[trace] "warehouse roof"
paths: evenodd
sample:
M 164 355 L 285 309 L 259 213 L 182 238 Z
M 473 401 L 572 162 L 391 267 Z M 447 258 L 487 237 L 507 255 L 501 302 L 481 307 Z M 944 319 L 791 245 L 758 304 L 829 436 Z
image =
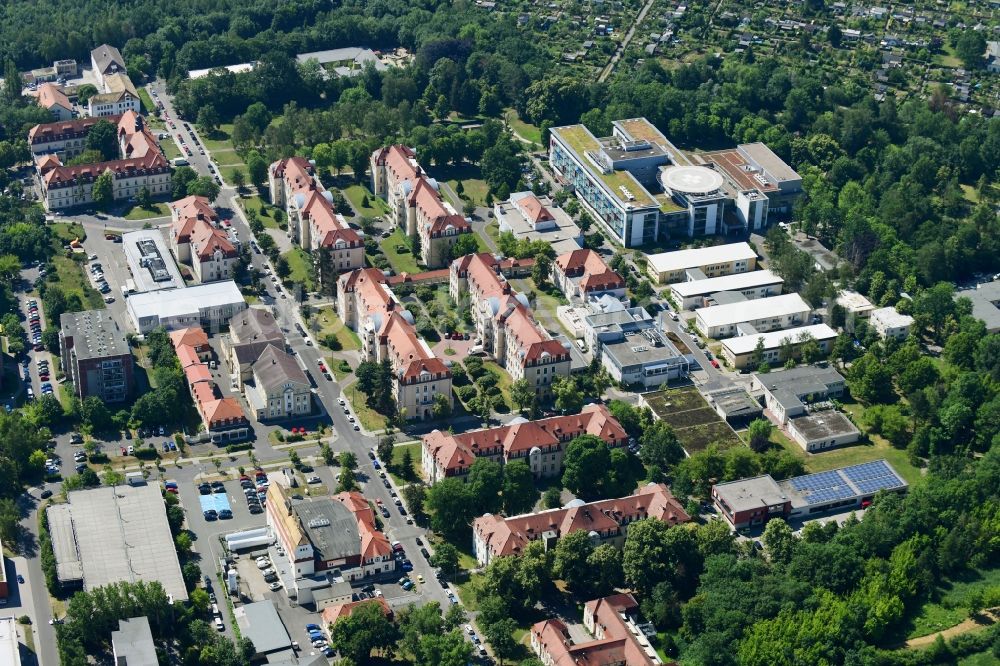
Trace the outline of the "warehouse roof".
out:
M 757 255 L 751 246 L 744 242 L 738 242 L 708 247 L 666 252 L 647 256 L 648 261 L 655 271 L 659 273 L 677 271 L 725 262 L 754 259 Z
M 697 317 L 709 328 L 731 324 L 756 320 L 767 317 L 781 317 L 800 312 L 808 312 L 813 309 L 796 293 L 703 308 L 697 311 Z
M 762 270 L 685 282 L 676 283 L 670 288 L 683 298 L 687 298 L 721 292 L 754 288 L 770 285 L 783 284 L 783 279 L 769 270 Z
M 138 319 L 158 315 L 161 319 L 199 311 L 203 309 L 245 301 L 235 282 L 229 280 L 176 289 L 131 295 L 128 299 L 128 307 Z

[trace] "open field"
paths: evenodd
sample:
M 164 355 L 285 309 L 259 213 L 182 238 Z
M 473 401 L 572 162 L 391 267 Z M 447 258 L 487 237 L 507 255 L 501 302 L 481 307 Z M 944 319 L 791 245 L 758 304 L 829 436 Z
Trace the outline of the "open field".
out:
M 366 186 L 358 184 L 354 184 L 342 189 L 345 196 L 360 216 L 367 217 L 376 217 L 388 213 L 389 209 L 387 204 L 379 198 L 373 195 Z M 363 203 L 366 195 L 368 199 L 368 206 L 364 206 Z
M 90 281 L 85 277 L 81 263 L 57 253 L 52 257 L 51 262 L 55 268 L 55 280 L 47 280 L 48 284 L 60 287 L 67 297 L 71 294 L 76 294 L 86 309 L 101 309 L 105 308 L 102 295 L 92 287 Z
M 199 133 L 199 137 L 206 148 L 210 151 L 233 149 L 231 141 L 232 124 L 223 124 L 210 136 L 206 136 Z
M 305 291 L 313 291 L 315 287 L 315 283 L 313 275 L 312 258 L 306 251 L 301 248 L 295 248 L 281 255 L 288 261 L 291 272 L 288 278 L 295 283 L 302 284 Z
M 340 342 L 343 351 L 355 350 L 360 349 L 361 345 L 360 339 L 354 331 L 350 330 L 334 312 L 332 307 L 319 310 L 314 320 L 321 327 L 315 336 L 320 340 L 324 339 L 328 335 L 334 334 Z
M 258 218 L 263 225 L 267 228 L 278 229 L 278 224 L 275 220 L 274 213 L 279 209 L 264 201 L 258 196 L 254 195 L 249 197 L 241 197 L 240 202 L 244 209 L 248 211 L 252 209 L 257 211 Z
M 380 240 L 380 246 L 392 267 L 397 274 L 406 273 L 414 274 L 422 271 L 410 249 L 409 239 L 405 237 L 401 229 L 396 228 L 390 236 Z
M 387 421 L 386 417 L 367 406 L 365 394 L 358 390 L 356 386 L 352 385 L 344 390 L 344 393 L 350 402 L 351 410 L 365 429 L 371 431 L 383 430 L 387 426 Z
M 413 480 L 422 479 L 421 450 L 421 445 L 419 441 L 395 446 L 393 450 L 392 462 L 390 475 L 397 486 L 409 485 Z M 411 458 L 411 477 L 401 476 L 396 471 L 402 471 L 402 462 L 406 451 L 409 451 Z
M 171 214 L 167 204 L 154 202 L 150 209 L 146 209 L 136 205 L 131 205 L 124 211 L 123 216 L 125 219 L 135 221 L 168 216 Z
M 952 627 L 969 617 L 969 605 L 971 597 L 976 593 L 992 587 L 1000 587 L 1000 568 L 972 571 L 954 580 L 945 580 L 940 583 L 940 591 L 936 598 L 924 604 L 920 613 L 912 618 L 912 628 L 906 638 L 914 638 L 923 636 Z
M 537 127 L 521 120 L 515 110 L 509 108 L 505 115 L 505 119 L 514 133 L 523 138 L 541 147 L 541 132 Z

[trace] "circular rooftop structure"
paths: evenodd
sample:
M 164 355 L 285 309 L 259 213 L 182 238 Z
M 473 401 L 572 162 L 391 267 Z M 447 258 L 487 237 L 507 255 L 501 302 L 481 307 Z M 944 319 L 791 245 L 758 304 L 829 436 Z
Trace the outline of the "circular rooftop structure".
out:
M 701 166 L 675 166 L 664 169 L 661 176 L 661 182 L 664 188 L 672 192 L 696 195 L 703 195 L 720 189 L 723 185 L 723 177 L 712 169 Z

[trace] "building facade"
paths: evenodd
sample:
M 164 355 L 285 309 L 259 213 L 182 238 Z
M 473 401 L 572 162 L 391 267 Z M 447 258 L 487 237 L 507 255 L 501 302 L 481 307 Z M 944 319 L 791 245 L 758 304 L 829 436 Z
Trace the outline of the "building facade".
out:
M 91 51 L 91 66 L 94 77 L 96 78 L 101 88 L 105 88 L 105 80 L 107 76 L 127 72 L 126 66 L 119 50 L 116 48 L 107 44 L 102 44 Z
M 398 144 L 375 150 L 370 159 L 372 189 L 374 194 L 386 200 L 390 208 L 390 218 L 408 237 L 418 237 L 422 263 L 429 268 L 438 268 L 447 265 L 452 258 L 451 248 L 462 234 L 472 234 L 471 224 L 450 204 L 440 196 L 438 183 L 427 176 L 416 160 L 414 150 Z
M 393 391 L 397 408 L 408 419 L 434 419 L 434 404 L 444 401 L 450 410 L 453 405 L 451 372 L 447 365 L 435 355 L 426 341 L 417 335 L 412 314 L 403 308 L 388 286 L 386 276 L 379 269 L 368 268 L 341 275 L 338 291 L 338 311 L 345 324 L 360 335 L 362 345 L 361 356 L 366 360 L 376 362 L 389 361 L 393 371 Z
M 254 411 L 258 421 L 272 421 L 308 415 L 312 412 L 312 394 L 310 382 L 294 357 L 275 346 L 268 346 L 258 359 L 252 366 L 253 385 L 244 385 L 244 391 L 248 403 Z
M 914 320 L 911 316 L 899 313 L 894 307 L 887 307 L 874 310 L 870 316 L 870 324 L 882 339 L 893 339 L 899 341 L 904 340 L 909 336 Z
M 537 195 L 530 191 L 511 193 L 509 200 L 495 203 L 493 211 L 501 234 L 510 232 L 517 240 L 540 241 L 552 246 L 556 254 L 560 255 L 581 248 L 583 244 L 583 233 L 568 214 L 548 197 Z
M 81 400 L 93 396 L 99 398 L 102 402 L 115 403 L 126 401 L 134 391 L 134 363 L 130 348 L 124 333 L 106 310 L 93 310 L 73 313 L 63 313 L 60 318 L 60 358 L 63 371 L 72 383 L 75 395 Z
M 685 379 L 695 361 L 690 351 L 678 338 L 675 343 L 648 313 L 641 307 L 624 308 L 595 313 L 584 318 L 584 334 L 586 342 L 596 358 L 614 381 L 626 385 L 657 388 L 671 381 Z
M 807 326 L 760 334 L 750 334 L 727 338 L 722 341 L 721 356 L 730 366 L 737 370 L 742 370 L 753 364 L 760 344 L 760 361 L 767 363 L 772 367 L 783 365 L 787 358 L 783 358 L 786 354 L 795 359 L 801 358 L 802 346 L 814 342 L 818 350 L 823 356 L 829 353 L 837 337 L 837 332 L 826 324 L 816 324 Z
M 732 336 L 749 327 L 756 333 L 765 333 L 771 331 L 800 327 L 809 321 L 813 309 L 798 294 L 794 293 L 753 300 L 746 300 L 707 307 L 697 310 L 695 324 L 700 333 L 710 338 L 719 339 Z
M 610 544 L 620 549 L 624 544 L 629 525 L 637 520 L 654 518 L 673 526 L 689 522 L 690 518 L 664 484 L 649 483 L 627 497 L 597 501 L 588 504 L 580 500 L 572 502 L 564 508 L 554 509 L 507 518 L 487 513 L 473 522 L 473 547 L 479 566 L 486 566 L 497 557 L 521 554 L 530 541 L 542 540 L 547 550 L 554 548 L 559 539 L 573 532 L 586 529 L 593 537 L 595 545 Z
M 73 119 L 73 106 L 66 95 L 63 91 L 62 87 L 52 83 L 45 83 L 38 87 L 38 101 L 39 105 L 46 109 L 51 113 L 54 120 L 58 122 L 67 121 Z
M 527 464 L 536 478 L 557 477 L 562 471 L 562 461 L 565 448 L 576 437 L 588 434 L 599 437 L 611 448 L 621 448 L 627 445 L 629 437 L 605 405 L 586 405 L 580 414 L 553 417 L 532 421 L 518 420 L 508 425 L 484 430 L 468 432 L 456 435 L 436 430 L 423 437 L 421 459 L 425 479 L 431 485 L 445 478 L 464 478 L 477 457 L 485 457 L 502 465 L 518 459 Z
M 678 282 L 671 285 L 671 298 L 680 309 L 691 310 L 716 304 L 713 295 L 721 292 L 740 294 L 746 301 L 782 294 L 783 279 L 767 269 L 718 277 Z
M 757 254 L 748 243 L 740 242 L 647 255 L 647 270 L 651 278 L 658 284 L 669 284 L 752 272 L 756 269 Z
M 218 218 L 205 197 L 189 196 L 171 203 L 172 219 L 170 233 L 171 247 L 178 262 L 189 263 L 196 278 L 201 283 L 232 279 L 239 259 L 239 252 L 226 232 L 217 227 Z

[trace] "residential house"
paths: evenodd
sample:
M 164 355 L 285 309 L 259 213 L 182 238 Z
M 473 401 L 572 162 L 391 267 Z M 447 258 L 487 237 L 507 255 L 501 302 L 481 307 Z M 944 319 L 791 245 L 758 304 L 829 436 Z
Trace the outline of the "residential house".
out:
M 471 224 L 449 203 L 443 200 L 438 190 L 438 183 L 427 176 L 416 160 L 414 150 L 398 144 L 375 150 L 370 161 L 373 193 L 385 199 L 389 205 L 391 218 L 408 236 L 419 238 L 422 263 L 430 269 L 447 265 L 451 258 L 451 248 L 460 235 L 472 233 Z
M 228 333 L 222 337 L 222 348 L 230 373 L 237 377 L 240 386 L 251 379 L 253 365 L 269 347 L 284 351 L 285 347 L 285 336 L 270 310 L 262 307 L 250 307 L 231 319 Z
M 542 663 L 548 666 L 595 665 L 660 666 L 664 664 L 643 628 L 639 612 L 639 604 L 631 594 L 616 594 L 590 601 L 584 605 L 583 622 L 586 633 L 571 630 L 562 619 L 554 618 L 535 623 L 530 629 L 530 645 Z
M 258 421 L 270 421 L 304 416 L 312 413 L 312 397 L 311 384 L 296 359 L 285 351 L 274 346 L 268 346 L 252 366 L 253 384 L 244 384 L 244 394 Z
M 375 362 L 389 361 L 393 371 L 393 392 L 397 408 L 408 419 L 428 419 L 434 416 L 434 405 L 442 394 L 449 408 L 453 405 L 451 372 L 446 364 L 434 354 L 427 342 L 417 335 L 412 314 L 403 308 L 388 286 L 386 276 L 379 269 L 368 268 L 341 275 L 338 288 L 338 312 L 346 325 L 357 332 L 362 342 L 362 358 Z
M 882 339 L 904 340 L 909 336 L 914 320 L 911 316 L 899 313 L 894 307 L 887 307 L 874 310 L 870 315 L 870 324 Z
M 102 88 L 105 86 L 105 77 L 115 74 L 126 73 L 127 71 L 124 61 L 118 49 L 107 44 L 102 44 L 91 51 L 91 65 L 93 74 Z
M 88 114 L 92 117 L 100 117 L 121 115 L 129 111 L 139 114 L 142 110 L 142 104 L 139 95 L 130 78 L 124 73 L 108 74 L 103 78 L 104 92 L 93 95 L 88 99 Z
M 454 477 L 464 478 L 477 458 L 484 457 L 502 464 L 517 460 L 527 463 L 536 478 L 556 476 L 562 472 L 562 460 L 566 446 L 575 438 L 584 435 L 593 435 L 603 439 L 611 449 L 627 446 L 628 435 L 604 404 L 592 404 L 584 407 L 579 414 L 552 417 L 531 421 L 518 418 L 506 426 L 455 434 L 435 430 L 423 437 L 421 459 L 425 479 L 431 485 L 445 478 Z
M 312 254 L 319 268 L 320 284 L 331 290 L 336 283 L 338 274 L 364 267 L 364 245 L 362 234 L 350 227 L 345 218 L 333 209 L 331 193 L 325 189 L 319 180 L 311 163 L 299 156 L 280 160 L 272 164 L 269 170 L 269 186 L 272 203 L 284 207 L 288 217 L 289 230 L 293 239 L 298 245 Z
M 171 203 L 172 219 L 170 237 L 172 249 L 178 261 L 190 264 L 197 280 L 203 283 L 232 278 L 239 259 L 239 252 L 230 239 L 228 234 L 217 227 L 218 217 L 206 198 L 192 195 Z
M 43 83 L 38 89 L 38 104 L 49 111 L 52 115 L 55 121 L 68 121 L 72 119 L 73 115 L 73 106 L 64 92 L 61 86 L 51 83 Z
M 608 266 L 596 251 L 588 249 L 577 249 L 558 256 L 553 264 L 553 281 L 568 299 L 586 302 L 607 294 L 620 299 L 625 298 L 626 286 L 624 278 Z
M 559 378 L 570 376 L 570 353 L 562 344 L 555 340 L 533 319 L 526 296 L 515 294 L 500 271 L 502 263 L 490 254 L 482 253 L 459 258 L 451 263 L 450 292 L 456 302 L 462 302 L 463 294 L 468 294 L 478 337 L 486 352 L 508 371 L 513 381 L 526 379 L 541 400 L 551 395 L 551 384 Z
M 689 522 L 690 518 L 664 484 L 649 483 L 627 497 L 585 503 L 577 499 L 565 507 L 510 517 L 487 514 L 473 521 L 473 543 L 476 559 L 480 566 L 487 566 L 495 557 L 520 555 L 530 542 L 541 539 L 548 551 L 554 548 L 559 539 L 577 530 L 587 530 L 596 545 L 610 544 L 620 549 L 624 544 L 629 525 L 638 520 L 654 518 L 673 526 Z

